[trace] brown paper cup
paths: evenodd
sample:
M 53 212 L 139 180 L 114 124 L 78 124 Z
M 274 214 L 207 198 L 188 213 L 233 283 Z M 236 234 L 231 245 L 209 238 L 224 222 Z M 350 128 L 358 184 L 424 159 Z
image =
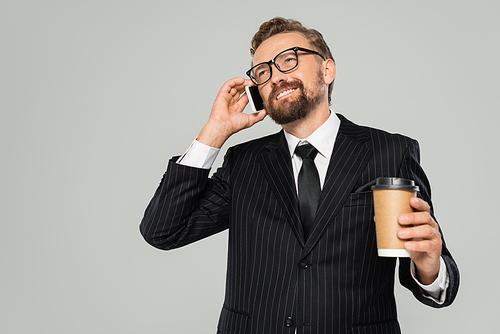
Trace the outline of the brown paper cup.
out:
M 373 189 L 375 215 L 376 219 L 376 230 L 378 255 L 382 257 L 410 257 L 410 252 L 404 249 L 404 241 L 398 238 L 397 233 L 403 226 L 398 223 L 398 216 L 403 213 L 410 213 L 414 211 L 410 205 L 410 198 L 416 196 L 416 191 L 388 189 Z

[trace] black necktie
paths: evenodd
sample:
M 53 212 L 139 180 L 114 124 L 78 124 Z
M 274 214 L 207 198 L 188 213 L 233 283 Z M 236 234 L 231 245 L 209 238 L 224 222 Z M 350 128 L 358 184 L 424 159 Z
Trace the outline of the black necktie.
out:
M 302 158 L 302 165 L 298 177 L 298 187 L 299 207 L 301 219 L 303 225 L 305 238 L 306 240 L 308 237 L 310 232 L 312 231 L 313 223 L 317 208 L 321 191 L 318 172 L 314 162 L 314 159 L 318 152 L 311 144 L 296 146 L 295 153 Z

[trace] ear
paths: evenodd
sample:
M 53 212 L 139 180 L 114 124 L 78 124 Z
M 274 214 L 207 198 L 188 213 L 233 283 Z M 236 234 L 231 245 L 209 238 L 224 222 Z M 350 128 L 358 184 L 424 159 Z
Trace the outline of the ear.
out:
M 323 72 L 325 84 L 329 84 L 332 83 L 336 76 L 336 67 L 334 61 L 331 59 L 326 59 L 323 63 Z

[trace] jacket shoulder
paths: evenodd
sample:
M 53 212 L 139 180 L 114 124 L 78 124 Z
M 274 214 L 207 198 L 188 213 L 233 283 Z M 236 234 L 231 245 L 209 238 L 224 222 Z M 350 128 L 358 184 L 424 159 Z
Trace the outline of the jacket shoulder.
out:
M 233 146 L 228 149 L 228 153 L 230 152 L 232 156 L 250 155 L 254 155 L 258 154 L 263 151 L 271 149 L 277 148 L 282 140 L 285 140 L 283 130 L 273 134 L 258 138 L 242 143 Z
M 405 135 L 398 133 L 391 133 L 387 131 L 369 126 L 359 125 L 338 114 L 341 121 L 339 132 L 353 139 L 360 141 L 366 141 L 369 146 L 371 145 L 377 147 L 384 147 L 396 145 L 401 146 L 418 145 L 417 141 Z

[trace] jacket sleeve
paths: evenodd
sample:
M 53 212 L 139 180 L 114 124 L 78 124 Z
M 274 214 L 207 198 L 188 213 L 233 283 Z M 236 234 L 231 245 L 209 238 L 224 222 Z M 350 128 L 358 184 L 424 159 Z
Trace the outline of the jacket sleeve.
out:
M 458 267 L 446 246 L 442 231 L 440 226 L 440 231 L 442 238 L 442 252 L 441 256 L 446 264 L 447 272 L 449 279 L 449 284 L 446 293 L 446 297 L 443 304 L 437 304 L 434 300 L 424 297 L 420 288 L 415 282 L 410 273 L 410 258 L 400 258 L 399 278 L 402 285 L 409 289 L 420 302 L 429 306 L 438 308 L 450 305 L 454 300 L 458 292 L 460 277 Z M 430 204 L 432 217 L 437 221 L 434 215 L 434 211 L 431 199 L 431 195 L 430 184 L 420 164 L 420 156 L 419 145 L 417 141 L 412 140 L 406 151 L 400 167 L 400 173 L 402 177 L 414 180 L 420 189 L 418 196 Z
M 167 169 L 154 195 L 146 209 L 140 225 L 140 231 L 146 241 L 153 246 L 163 250 L 167 250 L 180 247 L 220 232 L 228 228 L 229 216 L 229 197 L 230 191 L 228 177 L 230 154 L 228 150 L 223 166 L 209 179 L 209 170 L 184 166 L 176 163 L 177 157 L 172 158 L 169 162 Z

